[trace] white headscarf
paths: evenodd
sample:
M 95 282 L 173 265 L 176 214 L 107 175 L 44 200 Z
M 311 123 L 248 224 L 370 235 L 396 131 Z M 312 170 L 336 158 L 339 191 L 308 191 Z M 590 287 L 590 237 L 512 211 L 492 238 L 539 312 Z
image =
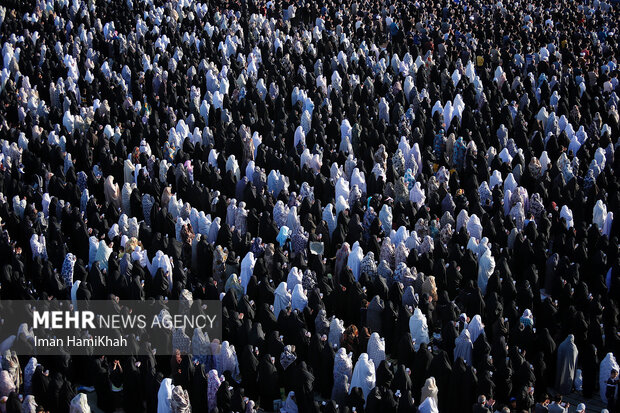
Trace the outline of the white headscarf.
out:
M 33 395 L 29 393 L 25 398 L 22 404 L 22 413 L 35 413 L 38 406 Z
M 363 194 L 367 194 L 367 188 L 366 183 L 365 176 L 363 172 L 360 172 L 358 168 L 355 168 L 352 173 L 351 178 L 351 185 L 357 185 Z
M 492 191 L 495 186 L 497 185 L 501 185 L 503 182 L 500 171 L 494 170 L 489 180 L 489 187 Z
M 464 363 L 471 365 L 472 362 L 473 344 L 471 340 L 470 334 L 467 329 L 463 329 L 460 334 L 455 341 L 454 360 L 460 357 L 466 362 Z
M 466 209 L 461 209 L 457 217 L 456 228 L 456 232 L 459 232 L 464 225 L 467 229 L 467 224 L 470 218 Z
M 407 241 L 407 240 L 410 236 L 410 233 L 405 226 L 400 226 L 397 231 L 391 231 L 390 236 L 392 243 L 398 247 L 401 242 L 403 243 Z M 408 252 L 407 250 L 407 254 L 408 256 Z
M 512 207 L 509 213 L 509 216 L 513 218 L 515 221 L 515 223 L 517 230 L 521 231 L 523 228 L 525 221 L 525 212 L 524 208 L 523 203 L 519 201 Z
M 420 182 L 416 182 L 411 190 L 409 194 L 410 201 L 415 204 L 418 209 L 424 204 L 426 197 L 424 191 L 421 187 L 421 186 Z
M 157 413 L 172 413 L 171 402 L 172 391 L 174 387 L 171 378 L 166 378 L 161 382 L 158 394 L 158 400 Z
M 32 379 L 38 363 L 37 359 L 35 357 L 31 357 L 28 362 L 24 370 L 24 390 L 26 394 L 31 394 Z
M 481 316 L 477 314 L 473 318 L 470 322 L 467 328 L 470 334 L 470 336 L 472 343 L 476 341 L 476 340 L 484 331 L 484 325 L 482 322 Z
M 280 313 L 280 311 L 286 309 L 291 303 L 291 294 L 287 290 L 287 286 L 285 282 L 281 282 L 277 288 L 274 293 L 274 305 L 273 303 L 275 317 L 277 318 Z
M 352 355 L 347 354 L 345 349 L 341 347 L 335 355 L 334 360 L 334 367 L 333 371 L 334 381 L 337 381 L 338 378 L 344 375 L 348 376 L 347 377 L 347 381 L 351 380 L 353 367 L 352 362 Z
M 369 393 L 375 386 L 375 367 L 373 361 L 370 360 L 367 353 L 362 353 L 357 362 L 354 369 L 351 381 L 350 391 L 355 387 L 361 388 L 365 400 Z
M 152 276 L 154 276 L 159 268 L 162 268 L 164 274 L 168 274 L 171 282 L 172 280 L 172 266 L 170 262 L 170 258 L 160 250 L 158 250 L 149 267 L 149 270 Z
M 378 333 L 373 332 L 370 337 L 368 341 L 367 348 L 367 353 L 369 358 L 374 364 L 376 369 L 378 367 L 381 361 L 385 360 L 385 343 L 384 339 L 380 337 Z
M 335 198 L 338 199 L 341 195 L 345 200 L 349 200 L 350 187 L 349 183 L 344 177 L 340 177 L 336 183 L 335 188 Z
M 391 232 L 392 228 L 392 221 L 393 217 L 392 212 L 392 208 L 386 204 L 384 204 L 379 214 L 379 219 L 381 223 L 384 232 L 389 234 Z
M 208 242 L 212 244 L 216 242 L 217 238 L 221 225 L 221 219 L 220 217 L 216 217 L 212 222 L 210 226 L 209 231 Z
M 345 198 L 343 196 L 339 196 L 336 200 L 336 216 L 337 216 L 343 211 L 350 208 L 347 200 L 348 198 L 349 197 Z
M 506 147 L 499 153 L 498 157 L 505 163 L 511 163 L 512 161 L 512 157 Z
M 228 341 L 224 341 L 221 346 L 219 354 L 216 357 L 217 370 L 222 373 L 226 371 L 230 371 L 233 378 L 237 378 L 239 375 L 239 369 L 237 355 L 234 346 L 230 345 Z
M 416 308 L 413 314 L 410 318 L 409 323 L 409 327 L 411 335 L 414 341 L 415 339 L 414 348 L 417 353 L 421 344 L 424 343 L 428 344 L 430 341 L 428 328 L 426 316 L 423 314 L 419 308 Z
M 567 205 L 564 205 L 561 210 L 560 215 L 560 217 L 565 219 L 567 229 L 568 229 L 574 226 L 573 218 L 573 214 L 571 210 L 572 209 L 569 209 Z
M 82 393 L 78 393 L 70 402 L 70 408 L 69 413 L 90 413 L 91 411 L 90 407 L 89 407 L 87 398 L 86 394 Z M 160 389 L 161 392 L 161 386 Z M 159 407 L 158 410 L 159 413 Z
M 472 214 L 470 218 L 467 223 L 466 228 L 469 233 L 470 236 L 474 238 L 478 241 L 482 238 L 482 226 L 479 219 L 476 214 Z
M 288 274 L 286 287 L 289 291 L 293 291 L 296 285 L 300 284 L 302 283 L 303 275 L 302 271 L 301 271 L 296 267 L 292 267 Z
M 244 293 L 248 294 L 247 293 L 247 287 L 250 280 L 253 274 L 254 267 L 256 262 L 253 252 L 249 251 L 241 262 L 241 283 L 244 289 Z
M 431 397 L 427 397 L 420 405 L 418 409 L 420 413 L 439 413 L 439 411 L 435 399 Z
M 363 251 L 358 240 L 353 245 L 352 249 L 348 256 L 347 262 L 347 266 L 351 269 L 356 281 L 359 281 L 360 271 L 360 264 L 364 256 Z
M 600 396 L 603 402 L 607 404 L 607 398 L 605 394 L 607 389 L 606 383 L 610 376 L 611 369 L 619 370 L 619 366 L 613 353 L 608 353 L 600 364 L 599 374 L 600 392 Z
M 323 211 L 322 217 L 324 221 L 326 221 L 329 231 L 330 237 L 331 237 L 337 225 L 337 220 L 334 211 L 333 205 L 330 203 L 328 204 L 327 204 Z
M 514 193 L 515 187 L 516 189 L 518 185 L 516 181 L 512 172 L 510 173 L 509 173 L 504 182 L 504 191 L 509 190 Z
M 229 205 L 227 206 L 226 223 L 231 227 L 235 225 L 235 221 L 237 209 L 237 202 L 235 198 L 231 199 Z
M 308 299 L 303 288 L 302 284 L 296 284 L 293 291 L 291 301 L 291 305 L 293 310 L 303 311 L 306 306 L 308 302 Z
M 495 262 L 494 258 L 491 254 L 490 248 L 486 247 L 484 251 L 480 257 L 478 261 L 479 266 L 478 271 L 478 278 L 477 282 L 482 294 L 485 294 L 489 278 L 493 273 L 495 269 Z
M 211 220 L 210 215 L 205 214 L 204 211 L 200 211 L 197 218 L 197 231 L 201 234 L 207 239 L 210 231 L 211 224 Z
M 47 258 L 46 243 L 46 238 L 42 235 L 37 235 L 36 233 L 31 236 L 30 242 L 33 259 L 40 256 L 43 260 Z
M 479 248 L 479 244 L 477 239 L 472 236 L 470 236 L 467 246 L 467 249 L 471 250 L 473 253 L 477 254 Z
M 273 209 L 273 219 L 276 225 L 280 228 L 286 225 L 289 209 L 287 206 L 285 206 L 282 200 L 278 200 L 275 205 Z
M 230 155 L 226 163 L 226 171 L 232 171 L 238 181 L 240 178 L 240 169 L 237 161 L 235 155 Z
M 541 174 L 545 174 L 544 173 L 548 168 L 550 162 L 551 162 L 548 155 L 546 151 L 543 151 L 539 159 L 539 161 L 541 165 Z
M 344 326 L 343 321 L 335 317 L 334 317 L 330 323 L 330 327 L 329 331 L 328 340 L 329 344 L 333 346 L 340 346 L 341 337 L 344 331 Z
M 597 225 L 599 230 L 603 229 L 607 215 L 607 208 L 605 204 L 604 204 L 602 200 L 598 200 L 593 210 L 593 218 L 592 223 Z
M 438 401 L 438 389 L 435 378 L 431 376 L 431 377 L 427 378 L 425 384 L 422 388 L 421 395 L 421 400 L 425 400 L 430 397 L 430 398 L 434 399 L 435 403 L 439 402 Z
M 292 233 L 295 233 L 296 229 L 301 225 L 299 217 L 297 213 L 297 206 L 293 206 L 289 208 L 288 216 L 287 214 L 286 226 L 290 229 Z

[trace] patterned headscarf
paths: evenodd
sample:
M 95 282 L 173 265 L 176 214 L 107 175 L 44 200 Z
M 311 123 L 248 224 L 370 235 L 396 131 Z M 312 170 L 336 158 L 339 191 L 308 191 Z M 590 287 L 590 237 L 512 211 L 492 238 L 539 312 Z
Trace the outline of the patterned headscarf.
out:
M 188 392 L 181 387 L 182 386 L 176 385 L 172 392 L 171 403 L 172 413 L 191 413 L 191 409 Z
M 208 385 L 207 392 L 208 410 L 210 411 L 217 407 L 217 392 L 221 384 L 221 381 L 218 375 L 218 371 L 214 369 L 209 371 L 208 376 Z
M 285 370 L 295 361 L 297 357 L 295 353 L 294 352 L 293 347 L 289 345 L 287 345 L 284 349 L 280 356 L 280 363 L 284 370 Z

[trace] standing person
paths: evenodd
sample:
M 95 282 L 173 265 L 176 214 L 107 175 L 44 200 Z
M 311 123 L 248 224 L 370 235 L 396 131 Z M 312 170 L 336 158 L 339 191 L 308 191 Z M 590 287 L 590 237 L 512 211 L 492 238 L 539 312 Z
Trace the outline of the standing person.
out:
M 574 337 L 571 333 L 560 345 L 558 348 L 558 353 L 556 373 L 556 390 L 563 395 L 571 392 L 575 375 L 578 352 L 577 348 L 574 342 Z
M 618 370 L 612 369 L 609 377 L 606 383 L 606 388 L 605 393 L 607 400 L 607 408 L 610 412 L 614 412 L 616 406 L 617 392 L 619 380 L 618 375 Z
M 112 396 L 112 402 L 115 408 L 117 408 L 122 404 L 123 396 L 123 369 L 119 360 L 115 359 L 113 363 L 113 368 L 109 375 L 110 379 L 111 388 Z

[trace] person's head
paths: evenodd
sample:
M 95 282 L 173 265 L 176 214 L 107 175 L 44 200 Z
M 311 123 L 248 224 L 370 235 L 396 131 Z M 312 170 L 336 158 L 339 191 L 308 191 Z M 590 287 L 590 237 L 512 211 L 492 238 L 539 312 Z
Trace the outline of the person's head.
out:
M 558 394 L 557 394 L 554 399 L 557 404 L 561 403 L 562 401 L 562 395 Z
M 485 395 L 480 395 L 478 398 L 478 403 L 481 404 L 481 405 L 486 403 L 486 399 Z
M 550 400 L 550 399 L 549 395 L 545 393 L 546 394 L 543 394 L 541 398 L 541 402 L 544 404 L 548 404 Z
M 577 407 L 577 410 L 575 410 L 579 413 L 585 413 L 586 407 L 584 403 L 580 403 Z
M 516 408 L 517 401 L 515 397 L 512 397 L 510 400 L 510 405 L 512 409 Z
M 610 377 L 613 379 L 615 379 L 618 375 L 618 370 L 614 369 L 612 369 L 610 373 Z

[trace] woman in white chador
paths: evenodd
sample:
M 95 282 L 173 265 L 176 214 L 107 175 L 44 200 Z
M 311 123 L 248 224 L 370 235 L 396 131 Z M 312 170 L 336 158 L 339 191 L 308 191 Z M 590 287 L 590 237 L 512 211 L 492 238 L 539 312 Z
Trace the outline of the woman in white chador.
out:
M 254 254 L 250 251 L 245 256 L 241 263 L 241 283 L 244 289 L 244 293 L 247 293 L 247 287 L 250 280 L 253 274 L 254 268 L 256 261 Z
M 358 241 L 356 241 L 353 245 L 352 249 L 348 256 L 347 262 L 347 266 L 351 269 L 353 274 L 356 281 L 358 281 L 360 276 L 360 266 L 361 262 L 364 257 L 363 251 Z
M 480 222 L 480 220 L 476 214 L 472 214 L 466 225 L 467 230 L 469 233 L 469 235 L 479 241 L 482 237 L 482 226 Z
M 308 299 L 304 290 L 302 284 L 296 284 L 293 291 L 291 299 L 291 306 L 292 310 L 296 310 L 302 312 L 308 303 Z
M 228 341 L 224 341 L 221 346 L 219 353 L 216 357 L 216 363 L 218 371 L 223 373 L 227 371 L 231 373 L 232 377 L 236 379 L 239 377 L 239 368 L 237 355 L 234 346 L 230 345 Z
M 389 234 L 392 229 L 392 223 L 393 217 L 392 212 L 392 208 L 386 204 L 384 204 L 380 211 L 379 216 L 379 220 L 381 224 L 383 231 Z
M 172 392 L 174 387 L 171 378 L 166 378 L 161 382 L 158 395 L 157 413 L 172 413 L 171 402 Z
M 378 367 L 381 361 L 385 360 L 386 357 L 385 352 L 385 343 L 384 339 L 380 337 L 378 333 L 373 332 L 370 337 L 368 341 L 367 348 L 367 353 L 370 360 L 374 363 L 375 367 Z
M 573 218 L 573 214 L 570 208 L 569 209 L 567 205 L 565 205 L 561 208 L 560 217 L 565 219 L 566 227 L 568 229 L 574 226 Z
M 276 318 L 277 319 L 281 311 L 286 309 L 291 303 L 291 294 L 287 290 L 287 285 L 285 282 L 281 282 L 277 288 L 274 293 L 274 298 L 273 311 Z
M 414 347 L 417 352 L 419 349 L 421 344 L 424 343 L 428 344 L 430 342 L 429 333 L 426 316 L 423 314 L 419 308 L 416 308 L 413 314 L 410 318 L 409 323 L 409 327 L 412 339 L 415 340 Z
M 425 401 L 428 398 L 432 398 L 437 405 L 438 401 L 438 389 L 435 378 L 431 376 L 431 377 L 427 378 L 425 384 L 422 388 L 421 395 L 421 400 Z
M 455 341 L 454 360 L 460 357 L 468 364 L 471 365 L 472 361 L 473 345 L 470 335 L 470 333 L 467 329 L 463 329 L 460 334 Z
M 467 328 L 470 334 L 470 336 L 472 343 L 476 341 L 479 336 L 484 333 L 484 325 L 482 322 L 481 316 L 476 314 L 470 322 Z
M 344 325 L 343 321 L 339 319 L 334 317 L 331 321 L 329 330 L 328 341 L 331 346 L 339 346 L 344 330 Z
M 426 197 L 424 191 L 421 187 L 421 186 L 420 182 L 416 182 L 414 185 L 413 189 L 410 191 L 409 196 L 410 201 L 414 204 L 415 204 L 418 209 L 423 205 L 426 199 Z
M 333 371 L 334 381 L 337 381 L 341 376 L 346 376 L 348 382 L 351 379 L 353 370 L 352 358 L 352 354 L 347 354 L 345 349 L 341 347 L 337 352 L 334 358 L 334 366 Z
M 365 400 L 366 399 L 371 390 L 375 387 L 375 367 L 373 361 L 369 359 L 368 353 L 362 353 L 355 365 L 351 381 L 350 390 L 358 386 L 362 391 Z
M 293 291 L 296 285 L 300 284 L 302 283 L 303 275 L 302 271 L 301 271 L 296 267 L 292 267 L 288 274 L 286 287 L 288 291 Z
M 593 209 L 593 216 L 592 223 L 598 226 L 599 231 L 603 230 L 607 216 L 607 208 L 605 204 L 604 204 L 602 200 L 598 200 L 595 205 Z
M 495 269 L 495 262 L 494 258 L 491 254 L 491 250 L 487 247 L 485 247 L 478 261 L 478 278 L 477 282 L 483 296 L 486 292 L 486 290 L 489 278 L 491 277 Z
M 612 369 L 619 371 L 619 366 L 617 362 L 616 358 L 613 353 L 609 352 L 605 357 L 600 364 L 599 373 L 600 395 L 601 398 L 604 403 L 607 403 L 606 390 L 606 383 L 610 376 L 610 373 Z
M 419 409 L 418 409 L 420 413 L 439 413 L 436 400 L 435 399 L 431 397 L 427 397 L 420 405 Z
M 87 397 L 85 393 L 78 393 L 71 401 L 69 411 L 69 413 L 90 413 L 91 411 L 90 407 L 88 403 Z

